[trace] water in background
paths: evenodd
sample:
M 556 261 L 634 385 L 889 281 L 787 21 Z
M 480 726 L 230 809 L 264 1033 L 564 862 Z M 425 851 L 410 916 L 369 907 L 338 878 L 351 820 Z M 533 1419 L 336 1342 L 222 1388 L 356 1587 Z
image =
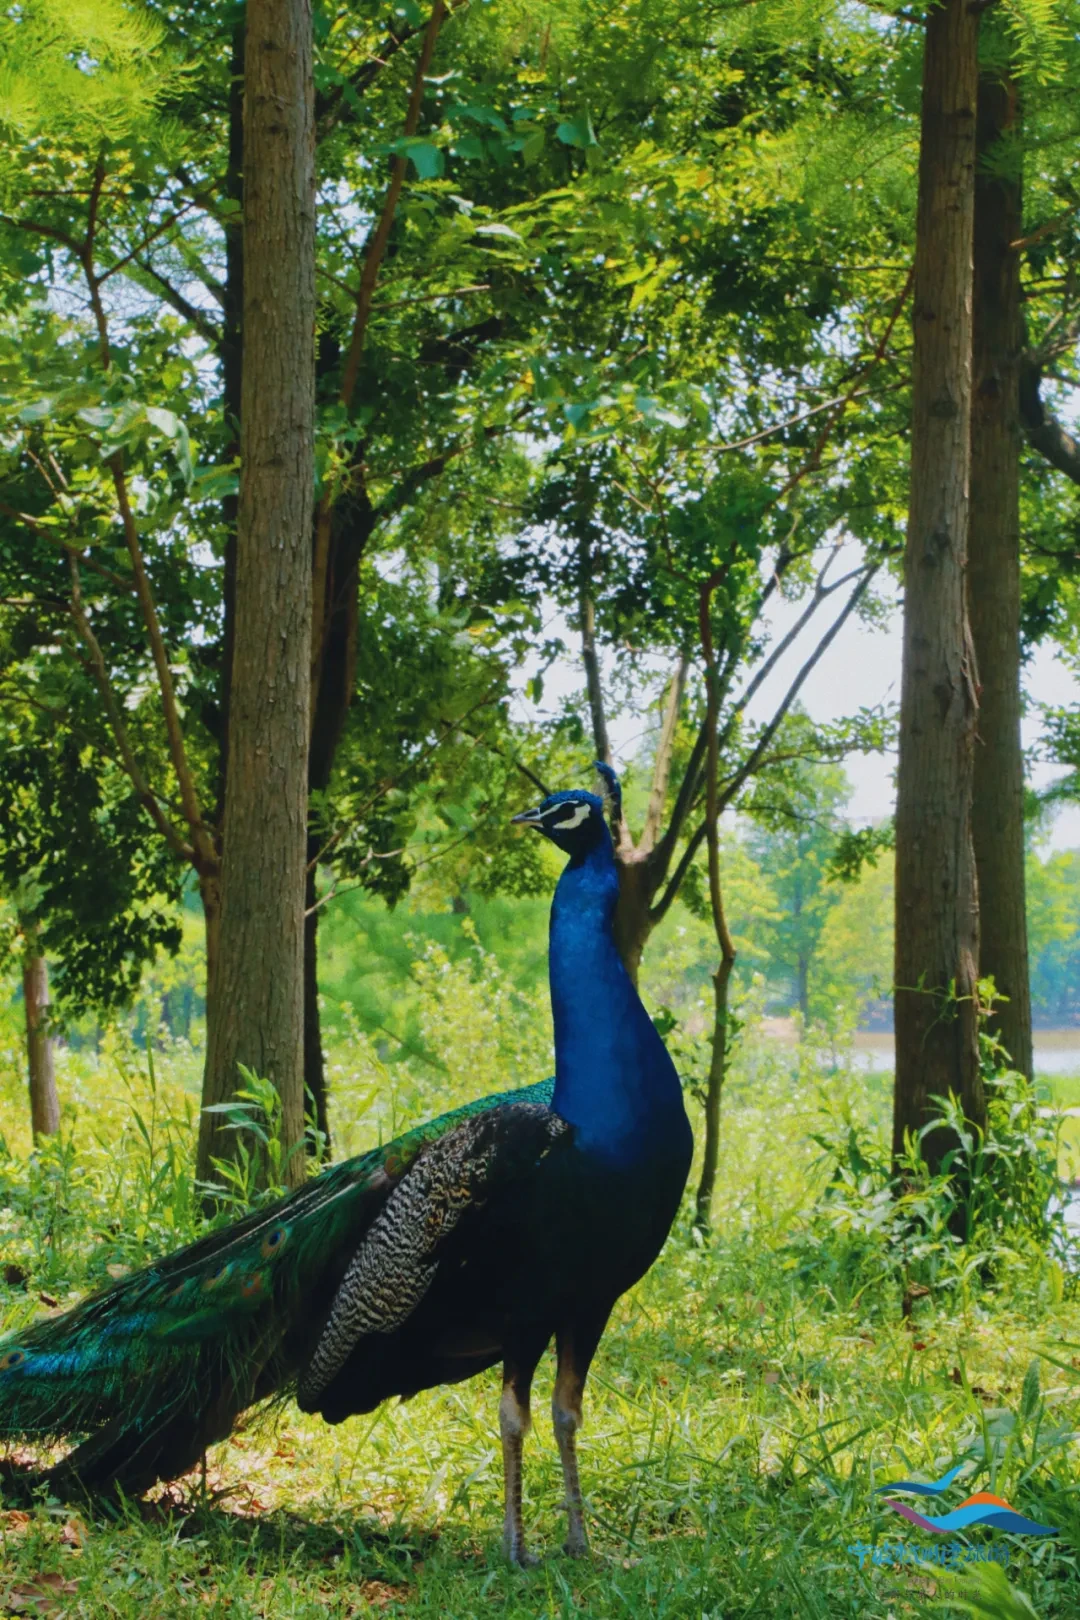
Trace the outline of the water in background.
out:
M 1036 1030 L 1034 1040 L 1034 1063 L 1036 1075 L 1080 1076 L 1080 1030 L 1056 1031 L 1045 1031 L 1047 1039 L 1040 1041 L 1040 1032 Z M 856 1066 L 868 1072 L 891 1072 L 894 1065 L 892 1036 L 888 1035 L 864 1034 L 855 1036 L 854 1062 Z

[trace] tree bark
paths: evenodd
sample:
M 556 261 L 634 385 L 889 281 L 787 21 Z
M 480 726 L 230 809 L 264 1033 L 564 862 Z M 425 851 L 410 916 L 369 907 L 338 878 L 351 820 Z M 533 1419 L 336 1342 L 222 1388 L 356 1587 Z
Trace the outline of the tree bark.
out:
M 718 1168 L 722 1096 L 727 1064 L 729 987 L 736 954 L 729 937 L 712 980 L 714 989 L 714 1024 L 704 1110 L 705 1130 L 701 1168 L 695 1203 L 695 1219 L 699 1229 L 708 1230 L 711 1225 L 711 1211 Z
M 711 622 L 711 599 L 719 578 L 716 573 L 699 588 L 699 630 L 705 662 L 706 698 L 706 830 L 711 917 L 721 957 L 714 977 L 714 1028 L 705 1103 L 706 1132 L 696 1203 L 697 1225 L 707 1231 L 711 1224 L 711 1209 L 718 1165 L 722 1091 L 726 1075 L 729 985 L 736 954 L 726 920 L 721 884 L 719 838 L 720 797 L 719 786 L 719 721 L 720 689 Z
M 224 222 L 226 274 L 224 284 L 222 334 L 219 352 L 222 366 L 222 404 L 228 438 L 223 460 L 228 464 L 240 455 L 240 423 L 242 407 L 244 265 L 243 196 L 243 122 L 245 51 L 245 23 L 242 17 L 233 30 L 228 105 L 228 159 L 225 182 L 226 197 L 232 207 Z M 220 827 L 223 821 L 228 750 L 228 726 L 235 634 L 237 493 L 230 491 L 222 499 L 222 516 L 225 535 L 223 567 L 223 623 L 220 697 L 221 715 L 218 733 L 219 759 L 216 824 Z
M 1000 997 L 991 1019 L 1016 1068 L 1032 1077 L 1032 1038 L 1025 897 L 1020 664 L 1020 474 L 1019 365 L 1022 343 L 1019 254 L 1011 245 L 1022 237 L 1021 176 L 993 171 L 986 161 L 1016 128 L 1019 114 L 1015 82 L 995 71 L 984 71 L 979 79 L 974 219 L 973 377 L 968 602 L 979 680 L 979 717 L 974 769 L 972 828 L 979 898 L 980 975 L 991 976 Z
M 304 1019 L 304 1044 L 303 1075 L 306 1105 L 312 1115 L 321 1138 L 317 1151 L 325 1158 L 330 1158 L 331 1145 L 327 1090 L 318 993 L 318 928 L 321 912 L 317 907 L 316 869 L 313 863 L 308 872 L 305 891 L 303 1011 Z M 318 840 L 309 836 L 308 857 L 310 862 L 314 862 L 318 854 Z
M 213 988 L 215 1011 L 208 1031 L 204 1102 L 226 1101 L 235 1093 L 240 1062 L 275 1083 L 282 1103 L 282 1143 L 290 1182 L 302 1179 L 304 1014 L 303 996 L 311 641 L 311 549 L 314 395 L 314 148 L 311 10 L 309 0 L 248 0 L 244 116 L 244 277 L 241 472 L 237 534 L 235 631 L 229 715 L 219 950 Z M 212 1158 L 233 1151 L 236 1133 L 222 1131 L 216 1116 L 203 1111 L 200 1124 L 198 1174 L 209 1179 Z
M 966 596 L 971 399 L 972 267 L 978 16 L 967 0 L 946 0 L 927 17 L 923 79 L 914 293 L 914 340 L 911 484 L 905 557 L 904 639 L 896 826 L 896 1072 L 893 1132 L 893 1155 L 903 1152 L 905 1134 L 927 1124 L 934 1094 L 956 1093 L 970 1121 L 985 1124 L 985 1104 L 978 1063 L 977 1014 L 978 906 L 971 819 L 974 742 L 977 712 L 976 681 Z M 940 1130 L 924 1138 L 923 1153 L 935 1169 L 953 1142 Z
M 43 1138 L 57 1133 L 60 1125 L 59 1101 L 56 1087 L 54 1041 L 49 1031 L 48 1018 L 50 1001 L 47 963 L 39 948 L 37 924 L 23 919 L 21 925 L 25 946 L 22 967 L 32 1134 L 35 1145 Z

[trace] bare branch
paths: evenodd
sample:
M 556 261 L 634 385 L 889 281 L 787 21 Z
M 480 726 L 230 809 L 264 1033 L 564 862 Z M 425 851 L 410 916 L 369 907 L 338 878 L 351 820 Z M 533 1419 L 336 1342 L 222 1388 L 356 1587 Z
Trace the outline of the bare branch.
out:
M 798 671 L 768 724 L 763 730 L 749 756 L 732 776 L 717 790 L 716 816 L 722 814 L 749 777 L 764 764 L 769 745 L 790 709 L 803 685 L 863 596 L 877 570 L 876 564 L 861 573 L 858 584 L 834 622 L 824 634 L 813 652 Z M 668 911 L 702 842 L 708 835 L 708 814 L 691 836 L 660 898 L 649 911 L 650 924 L 655 927 Z M 694 751 L 707 753 L 707 724 L 703 727 Z M 686 813 L 691 807 L 697 793 L 687 793 Z M 683 783 L 684 789 L 691 773 L 689 769 Z M 695 773 L 695 779 L 700 779 L 700 767 Z
M 724 785 L 720 796 L 719 807 L 721 811 L 729 804 L 748 778 L 755 770 L 809 675 L 816 666 L 864 595 L 879 566 L 875 564 L 862 572 L 857 585 L 837 617 L 797 673 L 772 717 L 761 733 L 752 751 L 743 764 Z

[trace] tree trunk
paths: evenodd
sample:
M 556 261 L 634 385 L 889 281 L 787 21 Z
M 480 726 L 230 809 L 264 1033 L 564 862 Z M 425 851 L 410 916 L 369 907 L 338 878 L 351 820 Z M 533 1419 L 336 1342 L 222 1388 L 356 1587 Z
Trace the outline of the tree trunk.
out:
M 800 955 L 797 959 L 797 996 L 799 1010 L 804 1024 L 804 1028 L 809 1019 L 809 975 L 810 963 L 808 958 Z
M 903 1151 L 905 1131 L 919 1131 L 933 1111 L 932 1095 L 956 1092 L 970 1121 L 985 1125 L 985 1101 L 979 1073 L 977 1027 L 978 904 L 971 824 L 976 685 L 966 594 L 971 397 L 972 257 L 978 16 L 967 0 L 948 0 L 928 13 L 924 61 L 914 293 L 914 340 L 911 486 L 905 555 L 904 644 L 896 824 L 896 1067 L 893 1154 Z M 924 1155 L 935 1168 L 951 1143 L 947 1132 L 934 1132 L 924 1140 Z
M 711 1209 L 718 1167 L 722 1093 L 726 1075 L 729 984 L 735 960 L 735 952 L 728 939 L 728 948 L 723 951 L 720 962 L 713 976 L 714 996 L 714 1023 L 710 1063 L 704 1111 L 705 1119 L 705 1137 L 699 1183 L 696 1195 L 696 1224 L 705 1231 L 711 1226 Z
M 314 383 L 314 150 L 311 13 L 309 0 L 248 0 L 244 116 L 244 278 L 241 473 L 237 535 L 235 632 L 229 714 L 219 948 L 207 1045 L 204 1103 L 226 1101 L 235 1093 L 240 1062 L 274 1083 L 282 1101 L 282 1147 L 290 1182 L 302 1178 L 304 1015 L 304 899 L 306 883 L 308 745 L 310 726 L 311 591 Z M 200 1124 L 198 1174 L 209 1179 L 212 1158 L 232 1151 L 236 1134 L 222 1131 L 217 1116 L 204 1112 Z
M 37 924 L 24 920 L 21 925 L 25 943 L 22 968 L 32 1132 L 35 1145 L 43 1138 L 57 1133 L 60 1125 L 60 1110 L 56 1086 L 54 1042 L 49 1032 L 48 1015 L 50 1002 L 47 963 L 39 948 Z
M 1032 1077 L 1032 1038 L 1025 901 L 1020 666 L 1020 474 L 1019 363 L 1022 344 L 1019 253 L 1010 245 L 1022 236 L 1021 175 L 991 171 L 986 162 L 1016 128 L 1018 112 L 1016 85 L 998 72 L 984 71 L 979 81 L 974 228 L 973 367 L 968 603 L 980 685 L 978 735 L 975 753 L 972 827 L 979 896 L 980 975 L 992 977 L 1001 1000 L 991 1021 L 1017 1068 Z
M 375 526 L 376 516 L 357 469 L 353 488 L 335 504 L 325 567 L 326 602 L 321 616 L 322 630 L 312 663 L 314 684 L 308 782 L 310 794 L 323 794 L 329 786 L 336 756 L 354 694 L 359 622 L 358 583 L 361 560 Z M 321 913 L 311 909 L 315 902 L 316 866 L 324 842 L 315 827 L 309 826 L 307 856 L 310 871 L 306 901 L 304 987 L 305 1062 L 304 1067 L 305 1092 L 309 1092 L 319 1130 L 324 1133 L 323 1153 L 330 1154 L 329 1110 L 318 1001 L 318 935 Z
M 655 891 L 655 882 L 649 859 L 631 850 L 621 854 L 617 850 L 616 859 L 620 886 L 613 927 L 616 944 L 631 979 L 637 986 L 642 954 L 652 929 L 650 910 Z
M 240 455 L 240 422 L 242 407 L 244 266 L 243 195 L 243 129 L 245 22 L 242 14 L 232 35 L 228 108 L 228 159 L 224 192 L 233 209 L 224 220 L 225 260 L 226 270 L 223 293 L 222 337 L 219 351 L 222 367 L 223 411 L 229 439 L 222 459 L 228 464 Z M 225 533 L 223 579 L 223 623 L 220 698 L 221 714 L 218 732 L 219 759 L 216 824 L 219 828 L 223 822 L 228 748 L 228 726 L 235 634 L 237 493 L 230 491 L 222 499 L 222 520 Z
M 318 1150 L 323 1158 L 329 1159 L 331 1146 L 325 1067 L 318 996 L 318 970 L 317 934 L 321 912 L 316 908 L 317 898 L 316 871 L 313 863 L 307 875 L 305 895 L 304 942 L 304 1052 L 303 1071 L 306 1107 L 313 1116 L 321 1139 Z M 309 837 L 308 849 L 310 862 L 314 862 L 318 853 L 317 840 Z

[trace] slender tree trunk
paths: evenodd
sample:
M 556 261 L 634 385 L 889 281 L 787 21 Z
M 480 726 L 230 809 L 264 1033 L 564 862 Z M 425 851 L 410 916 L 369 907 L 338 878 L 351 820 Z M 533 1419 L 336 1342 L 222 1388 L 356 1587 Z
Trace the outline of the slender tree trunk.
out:
M 228 157 L 225 192 L 232 209 L 224 223 L 226 275 L 224 283 L 221 352 L 223 394 L 222 404 L 229 439 L 223 458 L 229 463 L 240 455 L 240 422 L 242 406 L 244 267 L 243 194 L 243 128 L 245 21 L 242 14 L 232 35 L 228 108 Z M 223 633 L 221 675 L 221 720 L 218 733 L 219 765 L 216 824 L 220 827 L 223 821 L 228 750 L 228 726 L 235 634 L 237 494 L 231 491 L 222 499 L 222 516 L 225 535 L 223 579 Z
M 722 571 L 701 584 L 699 602 L 699 630 L 706 667 L 706 831 L 711 914 L 721 958 L 714 977 L 714 1028 L 705 1106 L 706 1134 L 696 1202 L 696 1224 L 706 1231 L 711 1224 L 711 1209 L 719 1158 L 719 1140 L 722 1094 L 726 1071 L 728 1039 L 728 1007 L 729 985 L 736 954 L 727 924 L 721 885 L 719 835 L 719 740 L 718 736 L 720 687 L 712 633 L 711 606 L 713 592 L 722 578 Z
M 810 963 L 808 958 L 800 955 L 797 960 L 797 993 L 799 1010 L 804 1024 L 804 1028 L 809 1019 L 809 973 Z
M 334 762 L 354 696 L 359 624 L 358 579 L 364 552 L 375 526 L 375 513 L 358 474 L 354 488 L 338 501 L 332 514 L 325 568 L 326 603 L 318 653 L 312 664 L 315 683 L 309 761 L 309 792 L 323 794 L 330 785 Z M 318 1128 L 325 1135 L 324 1152 L 331 1150 L 329 1109 L 318 1000 L 318 933 L 322 912 L 312 910 L 316 896 L 315 866 L 322 852 L 322 837 L 314 825 L 309 826 L 307 854 L 310 869 L 306 902 L 304 986 L 305 1055 L 304 1082 L 314 1108 Z
M 321 1136 L 321 1153 L 329 1158 L 331 1146 L 327 1091 L 318 994 L 318 961 L 317 938 L 320 912 L 316 907 L 317 897 L 316 872 L 313 864 L 308 872 L 305 893 L 304 946 L 304 1084 L 307 1110 L 313 1114 L 316 1126 Z M 317 856 L 317 840 L 308 838 L 309 862 Z
M 59 1101 L 56 1087 L 54 1041 L 49 1031 L 48 1018 L 50 1001 L 47 961 L 40 951 L 37 924 L 23 919 L 21 926 L 25 944 L 22 968 L 32 1132 L 34 1143 L 58 1132 L 60 1123 Z
M 979 80 L 974 230 L 973 372 L 968 602 L 980 684 L 978 736 L 975 753 L 972 829 L 978 882 L 981 976 L 991 976 L 1002 999 L 991 1020 L 1017 1068 L 1032 1077 L 1032 1042 L 1025 897 L 1020 666 L 1020 475 L 1019 366 L 1022 343 L 1019 253 L 1011 245 L 1022 236 L 1021 175 L 987 165 L 1019 123 L 1015 82 L 995 71 L 984 71 Z
M 914 296 L 914 352 L 911 486 L 905 559 L 904 642 L 896 828 L 896 1071 L 893 1148 L 899 1156 L 906 1132 L 921 1129 L 932 1112 L 931 1095 L 956 1092 L 969 1120 L 985 1124 L 985 1103 L 978 1065 L 977 1016 L 978 906 L 971 822 L 976 683 L 966 598 L 971 396 L 972 253 L 978 16 L 967 0 L 946 0 L 928 12 L 924 61 Z M 950 1143 L 945 1132 L 935 1132 L 923 1142 L 927 1160 L 936 1167 Z
M 722 1096 L 727 1064 L 729 987 L 736 955 L 729 938 L 716 971 L 712 977 L 714 992 L 714 1023 L 704 1111 L 705 1129 L 701 1168 L 696 1198 L 696 1224 L 706 1231 L 711 1224 L 711 1210 L 718 1168 Z
M 311 548 L 314 392 L 314 152 L 311 10 L 309 0 L 248 0 L 244 118 L 244 331 L 235 629 L 229 722 L 219 950 L 212 992 L 215 1009 L 208 1033 L 204 1101 L 225 1101 L 235 1093 L 240 1062 L 274 1082 L 281 1099 L 283 1144 L 293 1182 L 302 1177 L 304 1043 L 303 997 L 311 642 Z M 200 1127 L 198 1172 L 208 1178 L 213 1155 L 227 1155 L 235 1139 L 204 1111 Z

